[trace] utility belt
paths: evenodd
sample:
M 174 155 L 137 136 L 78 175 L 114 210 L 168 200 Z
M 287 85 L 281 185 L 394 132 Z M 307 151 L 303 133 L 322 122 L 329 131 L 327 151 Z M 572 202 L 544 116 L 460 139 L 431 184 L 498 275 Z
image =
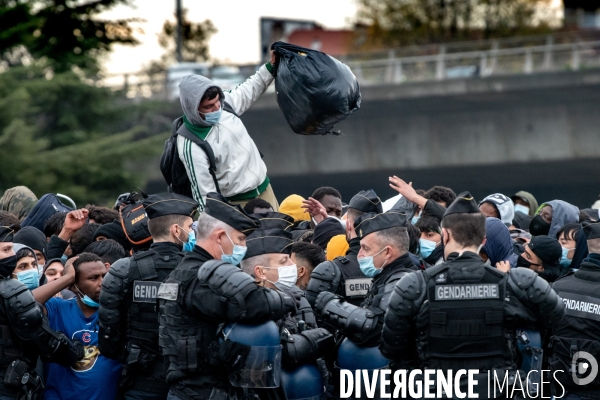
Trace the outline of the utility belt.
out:
M 8 365 L 2 377 L 2 381 L 3 385 L 0 385 L 0 395 L 15 396 L 15 391 L 17 396 L 17 400 L 43 400 L 44 394 L 44 385 L 42 379 L 33 371 L 29 371 L 29 367 L 28 363 L 19 359 Z

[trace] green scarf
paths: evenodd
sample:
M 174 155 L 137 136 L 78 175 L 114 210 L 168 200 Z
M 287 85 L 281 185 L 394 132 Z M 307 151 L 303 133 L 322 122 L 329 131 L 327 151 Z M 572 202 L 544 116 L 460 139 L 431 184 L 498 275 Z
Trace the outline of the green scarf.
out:
M 183 121 L 187 129 L 203 140 L 205 140 L 212 128 L 212 126 L 204 127 L 197 126 L 191 123 L 184 114 L 183 117 Z

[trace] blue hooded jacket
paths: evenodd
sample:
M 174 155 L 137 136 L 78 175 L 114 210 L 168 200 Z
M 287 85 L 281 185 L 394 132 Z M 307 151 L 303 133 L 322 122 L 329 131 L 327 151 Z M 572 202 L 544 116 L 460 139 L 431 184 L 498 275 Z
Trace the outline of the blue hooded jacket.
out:
M 492 266 L 494 266 L 500 261 L 509 261 L 513 268 L 516 264 L 516 255 L 513 254 L 512 249 L 513 248 L 512 241 L 509 230 L 501 220 L 493 217 L 488 217 L 486 220 L 486 242 L 482 249 L 482 250 L 488 257 Z

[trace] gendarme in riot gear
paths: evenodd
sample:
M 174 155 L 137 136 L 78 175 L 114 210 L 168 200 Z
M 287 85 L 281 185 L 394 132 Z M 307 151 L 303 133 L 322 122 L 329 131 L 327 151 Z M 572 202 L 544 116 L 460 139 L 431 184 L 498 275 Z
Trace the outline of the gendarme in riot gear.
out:
M 278 228 L 263 230 L 262 227 L 247 238 L 248 252 L 242 263 L 243 271 L 254 277 L 256 284 L 286 293 L 300 299 L 300 306 L 294 315 L 288 314 L 277 321 L 281 334 L 282 356 L 282 365 L 289 372 L 303 365 L 311 364 L 320 366 L 322 379 L 325 383 L 328 376 L 324 363 L 320 358 L 334 346 L 333 336 L 326 329 L 317 327 L 313 312 L 308 302 L 302 295 L 302 291 L 295 285 L 297 280 L 297 267 L 290 258 L 292 244 L 291 233 Z
M 13 250 L 6 252 L 3 248 L 2 252 L 9 255 L 0 259 L 0 350 L 3 356 L 0 365 L 0 397 L 5 398 L 42 400 L 44 387 L 41 377 L 36 374 L 35 368 L 39 356 L 46 362 L 53 362 L 65 366 L 70 366 L 83 357 L 84 353 L 83 346 L 77 341 L 73 343 L 63 334 L 52 330 L 29 289 L 22 283 L 15 279 L 9 279 L 16 266 L 17 260 Z M 0 245 L 12 247 L 13 231 L 11 227 L 0 226 Z
M 583 261 L 577 270 L 554 282 L 553 287 L 564 303 L 566 310 L 566 316 L 553 330 L 553 335 L 551 339 L 551 356 L 549 360 L 550 367 L 560 384 L 552 382 L 552 393 L 556 396 L 562 396 L 563 387 L 566 392 L 565 399 L 600 398 L 600 374 L 598 370 L 598 362 L 600 358 L 600 294 L 598 290 L 600 283 L 600 223 L 584 224 L 583 232 L 578 233 L 586 236 L 589 254 Z M 594 366 L 591 360 L 586 360 L 584 356 L 578 357 L 584 352 L 596 360 L 596 373 L 594 378 Z M 579 371 L 580 363 L 586 363 L 590 366 L 589 371 Z
M 306 292 L 306 297 L 314 308 L 317 296 L 324 291 L 330 292 L 341 296 L 351 304 L 358 306 L 362 303 L 371 285 L 372 278 L 365 275 L 361 270 L 358 263 L 357 256 L 360 250 L 360 239 L 355 232 L 355 221 L 362 215 L 366 213 L 383 213 L 381 201 L 373 190 L 361 191 L 351 199 L 346 216 L 346 232 L 349 248 L 345 256 L 338 257 L 333 260 L 320 263 L 313 271 Z
M 176 399 L 243 398 L 261 394 L 265 389 L 243 389 L 232 386 L 229 373 L 245 363 L 245 357 L 248 353 L 248 345 L 223 339 L 222 330 L 227 323 L 259 324 L 276 320 L 296 309 L 296 300 L 284 293 L 261 287 L 237 266 L 246 253 L 246 237 L 261 225 L 259 220 L 246 214 L 239 206 L 231 204 L 219 194 L 209 192 L 204 212 L 200 215 L 196 229 L 197 242 L 192 252 L 187 254 L 158 290 L 160 334 L 159 342 L 166 365 L 166 377 L 169 388 L 169 397 Z
M 545 280 L 538 277 L 533 271 L 522 268 L 514 268 L 507 274 L 485 264 L 478 255 L 478 251 L 485 238 L 485 217 L 481 214 L 473 197 L 467 192 L 459 195 L 446 211 L 442 223 L 442 233 L 446 262 L 426 270 L 408 274 L 399 281 L 390 300 L 382 335 L 381 349 L 383 354 L 394 362 L 394 368 L 426 368 L 448 370 L 477 369 L 475 392 L 481 398 L 488 398 L 487 372 L 494 370 L 503 376 L 516 373 L 516 324 L 534 324 L 552 329 L 564 316 L 564 308 L 560 299 Z M 467 384 L 465 379 L 460 383 L 463 390 Z M 416 321 L 420 322 L 417 329 Z
M 367 213 L 355 220 L 356 231 L 361 241 L 361 248 L 358 259 L 361 269 L 365 275 L 373 278 L 373 282 L 360 308 L 345 301 L 339 296 L 328 292 L 321 293 L 317 298 L 315 308 L 325 323 L 340 331 L 354 342 L 362 346 L 376 346 L 379 341 L 383 320 L 394 285 L 406 274 L 415 269 L 408 253 L 409 238 L 406 229 L 408 221 L 406 215 L 395 211 L 389 211 L 382 214 Z
M 99 319 L 99 348 L 103 355 L 120 360 L 123 366 L 123 374 L 119 391 L 126 396 L 131 395 L 135 392 L 143 392 L 147 398 L 165 399 L 168 392 L 165 376 L 165 367 L 158 343 L 159 328 L 156 301 L 159 287 L 177 266 L 183 257 L 182 246 L 192 245 L 195 238 L 192 228 L 192 216 L 198 207 L 198 203 L 189 198 L 174 194 L 149 196 L 143 203 L 148 219 L 148 227 L 154 241 L 149 250 L 136 254 L 132 257 L 119 260 L 112 265 L 103 282 L 100 298 Z

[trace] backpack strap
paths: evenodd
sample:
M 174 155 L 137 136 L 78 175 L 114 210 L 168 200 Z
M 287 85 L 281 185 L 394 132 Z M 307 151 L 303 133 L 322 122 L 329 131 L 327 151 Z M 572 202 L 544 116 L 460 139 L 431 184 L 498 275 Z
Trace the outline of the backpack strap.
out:
M 216 163 L 214 153 L 212 148 L 208 142 L 201 139 L 190 131 L 183 123 L 183 118 L 179 116 L 173 123 L 172 128 L 173 132 L 172 133 L 173 136 L 179 135 L 184 137 L 190 140 L 197 145 L 204 151 L 208 158 L 209 162 L 209 172 L 212 178 L 217 192 L 221 193 L 216 175 Z
M 240 118 L 239 116 L 234 110 L 230 104 L 224 101 L 223 104 L 223 111 L 229 112 L 230 113 L 234 115 L 239 118 Z

